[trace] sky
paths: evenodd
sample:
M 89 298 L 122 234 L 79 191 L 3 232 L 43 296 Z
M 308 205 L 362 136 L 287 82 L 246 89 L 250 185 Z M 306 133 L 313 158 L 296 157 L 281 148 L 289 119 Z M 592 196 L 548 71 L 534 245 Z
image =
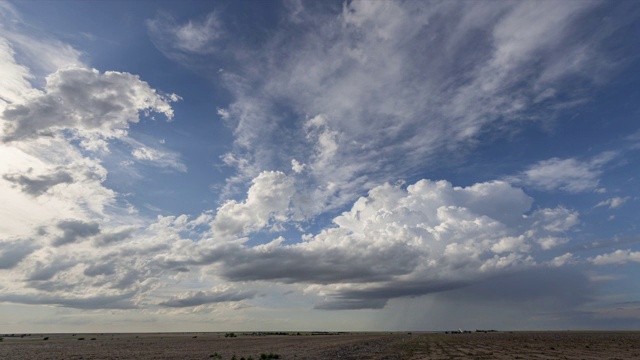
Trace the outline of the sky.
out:
M 633 1 L 130 1 L 33 1 L 0 1 L 0 332 L 86 332 L 312 330 L 370 331 L 480 329 L 638 329 L 640 325 L 640 173 L 640 3 Z

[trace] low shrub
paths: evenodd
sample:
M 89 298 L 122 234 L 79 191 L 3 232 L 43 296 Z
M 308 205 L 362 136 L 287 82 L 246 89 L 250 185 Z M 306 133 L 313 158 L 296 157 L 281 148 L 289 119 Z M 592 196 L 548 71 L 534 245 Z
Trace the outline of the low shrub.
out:
M 266 354 L 267 353 L 262 353 L 261 355 L 261 359 L 279 359 L 281 355 L 272 353 Z

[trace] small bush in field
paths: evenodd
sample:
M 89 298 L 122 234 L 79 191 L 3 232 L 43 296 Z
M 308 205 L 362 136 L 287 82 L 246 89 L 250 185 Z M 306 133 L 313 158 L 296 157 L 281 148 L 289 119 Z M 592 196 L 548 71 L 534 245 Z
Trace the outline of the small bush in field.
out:
M 267 353 L 262 353 L 261 355 L 261 359 L 279 359 L 281 355 L 272 353 L 266 354 Z

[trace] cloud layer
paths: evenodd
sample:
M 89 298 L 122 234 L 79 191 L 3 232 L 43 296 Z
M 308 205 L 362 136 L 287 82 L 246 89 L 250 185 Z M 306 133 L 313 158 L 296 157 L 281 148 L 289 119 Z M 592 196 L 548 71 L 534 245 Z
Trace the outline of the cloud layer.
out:
M 553 131 L 553 124 L 568 122 L 568 111 L 583 107 L 602 84 L 622 66 L 625 54 L 606 51 L 608 43 L 620 37 L 633 16 L 621 15 L 626 5 L 606 6 L 596 1 L 532 2 L 420 2 L 349 1 L 341 4 L 288 2 L 282 8 L 274 3 L 269 21 L 248 23 L 245 13 L 217 8 L 186 19 L 181 12 L 159 12 L 139 24 L 145 29 L 144 41 L 161 51 L 135 54 L 150 64 L 145 79 L 127 71 L 96 70 L 84 52 L 38 32 L 8 2 L 0 5 L 0 116 L 0 303 L 57 307 L 59 311 L 109 310 L 114 314 L 186 316 L 196 313 L 216 318 L 233 308 L 236 325 L 244 315 L 273 319 L 279 308 L 328 319 L 335 309 L 354 317 L 385 314 L 408 304 L 430 304 L 462 318 L 457 310 L 501 304 L 521 312 L 528 305 L 542 318 L 578 319 L 576 313 L 597 307 L 598 281 L 615 278 L 606 272 L 613 267 L 640 261 L 634 227 L 601 231 L 601 212 L 622 217 L 637 199 L 622 182 L 607 183 L 611 170 L 633 157 L 635 146 L 600 146 L 593 154 L 533 152 L 512 165 L 473 175 L 472 155 L 531 128 Z M 183 74 L 184 67 L 200 78 L 213 80 L 216 96 L 202 95 L 197 83 L 153 79 L 153 74 Z M 173 207 L 187 193 L 196 204 Z M 197 107 L 202 98 L 213 103 L 203 115 Z M 200 194 L 196 183 L 208 185 L 215 191 Z M 168 204 L 163 208 L 151 206 L 149 198 Z M 509 144 L 518 154 L 530 148 Z M 459 163 L 470 168 L 442 171 Z M 171 61 L 152 61 L 161 53 Z M 617 243 L 619 233 L 632 240 Z M 210 128 L 193 125 L 205 119 Z M 153 122 L 160 114 L 168 123 Z

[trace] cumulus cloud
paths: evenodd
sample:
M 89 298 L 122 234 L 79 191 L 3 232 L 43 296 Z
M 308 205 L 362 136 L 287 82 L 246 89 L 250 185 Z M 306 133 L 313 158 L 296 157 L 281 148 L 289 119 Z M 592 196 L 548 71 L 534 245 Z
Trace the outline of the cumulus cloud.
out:
M 212 230 L 216 235 L 225 236 L 242 235 L 259 230 L 269 225 L 275 225 L 279 222 L 287 221 L 290 211 L 290 201 L 295 191 L 293 179 L 281 172 L 265 171 L 258 175 L 253 181 L 248 191 L 246 201 L 240 202 L 231 199 L 218 208 L 215 219 L 211 223 Z
M 116 134 L 111 130 L 127 128 L 129 123 L 139 122 L 139 112 L 143 111 L 163 113 L 170 120 L 173 116 L 173 111 L 169 103 L 178 99 L 175 95 L 164 96 L 159 94 L 137 76 L 127 73 L 109 71 L 102 73 L 94 69 L 70 68 L 57 71 L 47 77 L 44 93 L 25 102 L 8 106 L 0 115 L 5 121 L 5 134 L 3 139 L 5 142 L 31 138 L 64 128 L 92 132 L 104 132 L 108 137 Z
M 576 193 L 595 190 L 598 186 L 600 177 L 603 171 L 602 167 L 615 158 L 617 154 L 613 152 L 605 152 L 595 157 L 588 161 L 581 161 L 574 158 L 563 159 L 557 158 L 553 158 L 538 162 L 516 176 L 507 179 L 508 181 L 546 191 L 562 190 L 571 193 Z
M 547 237 L 543 237 L 538 239 L 537 242 L 543 250 L 548 250 L 569 242 L 569 238 L 557 237 L 553 236 L 549 236 Z
M 557 267 L 561 267 L 567 264 L 569 264 L 576 261 L 576 259 L 574 255 L 570 253 L 566 253 L 564 254 L 556 257 L 552 259 L 549 263 L 551 266 Z
M 619 249 L 611 253 L 599 255 L 589 260 L 596 265 L 605 265 L 614 264 L 619 265 L 624 264 L 630 262 L 640 262 L 640 252 L 636 251 L 635 252 L 628 249 L 626 250 Z
M 575 213 L 564 208 L 540 209 L 528 215 L 533 200 L 521 190 L 501 181 L 476 184 L 468 187 L 455 187 L 445 181 L 422 180 L 405 188 L 386 184 L 371 189 L 368 195 L 357 200 L 349 210 L 334 218 L 334 227 L 327 228 L 314 235 L 306 236 L 302 242 L 287 245 L 283 236 L 263 245 L 248 246 L 240 242 L 220 242 L 218 238 L 204 239 L 195 244 L 187 242 L 176 245 L 171 253 L 160 254 L 155 258 L 159 266 L 166 269 L 192 265 L 214 264 L 217 274 L 229 281 L 276 281 L 284 283 L 306 283 L 328 297 L 317 307 L 327 309 L 367 307 L 380 308 L 389 298 L 421 295 L 460 287 L 477 280 L 537 265 L 533 245 L 571 229 L 578 221 Z M 246 202 L 230 204 L 250 214 L 265 207 L 265 201 L 255 201 L 257 189 L 251 188 Z M 284 174 L 269 173 L 256 179 L 254 186 L 266 179 L 283 181 Z M 232 214 L 229 209 L 222 205 L 213 223 L 214 235 L 216 224 L 223 219 L 229 223 L 221 214 Z M 234 225 L 236 237 L 245 234 L 248 220 Z M 257 222 L 263 226 L 268 223 L 268 211 L 261 211 L 262 219 Z M 288 200 L 276 208 L 286 209 Z

